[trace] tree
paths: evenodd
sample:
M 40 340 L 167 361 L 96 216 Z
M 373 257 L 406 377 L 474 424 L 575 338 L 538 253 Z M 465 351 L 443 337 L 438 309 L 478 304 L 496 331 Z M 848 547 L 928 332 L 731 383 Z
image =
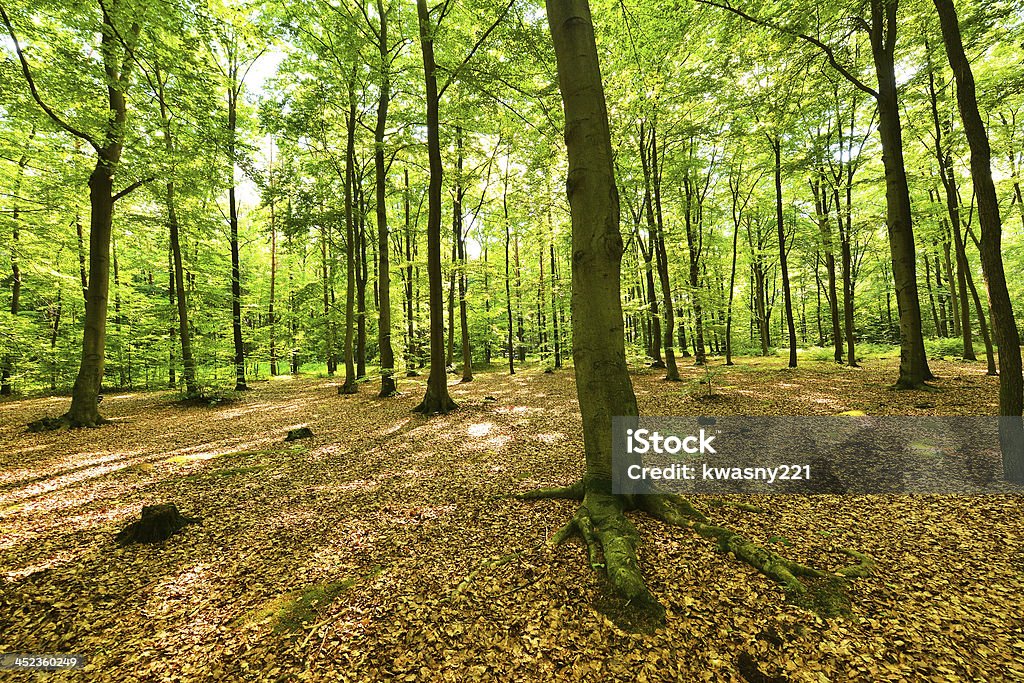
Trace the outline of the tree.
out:
M 844 17 L 839 23 L 852 22 L 858 30 L 867 34 L 873 58 L 877 90 L 867 85 L 849 68 L 841 63 L 834 47 L 819 38 L 798 28 L 789 28 L 773 20 L 762 19 L 730 5 L 712 0 L 696 0 L 702 4 L 721 8 L 752 23 L 785 33 L 817 48 L 827 59 L 830 65 L 856 88 L 872 97 L 877 105 L 879 129 L 886 183 L 887 221 L 892 267 L 899 312 L 901 348 L 901 361 L 896 387 L 902 389 L 924 389 L 925 382 L 933 377 L 928 365 L 925 351 L 916 273 L 916 247 L 914 241 L 911 199 L 904 156 L 902 127 L 895 64 L 898 27 L 898 0 L 868 0 L 869 19 L 860 16 Z
M 989 295 L 995 340 L 999 350 L 1000 387 L 1000 438 L 1002 446 L 1004 474 L 1008 481 L 1024 484 L 1024 423 L 1020 420 L 1024 406 L 1024 386 L 1019 334 L 1007 285 L 1001 250 L 1002 229 L 998 199 L 992 177 L 990 145 L 985 125 L 979 111 L 974 75 L 964 50 L 958 17 L 953 0 L 933 0 L 938 14 L 947 55 L 956 80 L 958 105 L 971 153 L 971 171 L 978 203 L 978 214 L 981 233 L 979 244 Z
M 427 251 L 430 312 L 430 370 L 424 400 L 413 410 L 426 415 L 450 412 L 458 407 L 448 394 L 444 340 L 444 310 L 441 266 L 440 231 L 442 214 L 441 199 L 443 166 L 441 161 L 439 130 L 440 126 L 439 105 L 441 97 L 508 13 L 514 1 L 508 3 L 498 17 L 482 34 L 458 66 L 450 70 L 451 75 L 439 89 L 437 79 L 437 65 L 434 52 L 434 33 L 451 7 L 447 3 L 439 7 L 439 15 L 436 22 L 432 22 L 425 0 L 417 0 L 417 13 L 424 70 L 427 129 L 427 145 L 429 165 Z
M 385 140 L 388 112 L 391 97 L 390 80 L 393 47 L 390 43 L 388 18 L 393 6 L 384 7 L 383 0 L 376 0 L 378 26 L 370 26 L 377 45 L 380 62 L 378 102 L 376 124 L 374 129 L 375 209 L 378 234 L 378 293 L 379 299 L 378 340 L 380 347 L 381 380 L 380 397 L 388 397 L 397 393 L 397 386 L 394 376 L 394 355 L 391 336 L 390 263 L 389 258 L 390 248 L 386 199 L 387 167 L 385 163 Z
M 552 536 L 551 543 L 559 544 L 578 531 L 587 545 L 592 567 L 604 567 L 607 579 L 639 624 L 649 626 L 664 621 L 665 609 L 650 592 L 639 569 L 636 551 L 640 539 L 636 528 L 624 514 L 627 509 L 639 508 L 666 522 L 691 529 L 705 537 L 716 539 L 722 548 L 784 586 L 792 598 L 806 605 L 816 604 L 818 591 L 826 590 L 842 597 L 843 573 L 832 575 L 788 560 L 723 527 L 713 525 L 686 500 L 666 495 L 617 495 L 613 493 L 612 417 L 635 419 L 640 415 L 625 359 L 624 330 L 620 292 L 620 270 L 624 246 L 619 227 L 620 207 L 614 168 L 608 114 L 588 0 L 546 0 L 548 20 L 555 51 L 565 117 L 565 138 L 569 161 L 567 187 L 572 223 L 572 269 L 573 357 L 584 438 L 586 472 L 582 480 L 572 486 L 538 490 L 521 496 L 526 499 L 569 498 L 583 503 L 571 521 Z M 844 551 L 863 562 L 847 573 L 859 573 L 867 557 L 853 551 Z
M 34 100 L 56 126 L 89 144 L 96 153 L 96 164 L 89 180 L 90 212 L 89 253 L 89 270 L 80 368 L 74 384 L 70 409 L 61 419 L 62 423 L 75 427 L 94 427 L 104 422 L 99 413 L 98 400 L 104 369 L 111 235 L 115 203 L 142 184 L 136 183 L 119 192 L 114 193 L 114 179 L 124 148 L 128 108 L 126 93 L 131 81 L 134 64 L 133 55 L 142 27 L 127 8 L 114 6 L 109 10 L 100 2 L 101 24 L 98 66 L 105 82 L 107 115 L 98 134 L 72 124 L 46 102 L 36 85 L 33 73 L 10 18 L 1 4 L 0 16 L 11 38 L 21 66 L 22 74 Z

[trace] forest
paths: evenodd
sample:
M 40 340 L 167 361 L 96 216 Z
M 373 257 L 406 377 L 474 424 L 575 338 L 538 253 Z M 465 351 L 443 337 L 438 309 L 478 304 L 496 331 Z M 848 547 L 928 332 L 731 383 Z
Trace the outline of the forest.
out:
M 273 680 L 897 681 L 1024 680 L 1024 379 L 1018 321 L 1024 313 L 1024 9 L 1021 0 L 791 0 L 415 0 L 0 0 L 0 670 L 128 681 Z M 813 488 L 742 485 L 722 493 L 622 490 L 622 429 L 653 425 L 658 416 L 691 416 L 727 441 L 732 419 L 760 419 L 751 455 L 827 473 Z

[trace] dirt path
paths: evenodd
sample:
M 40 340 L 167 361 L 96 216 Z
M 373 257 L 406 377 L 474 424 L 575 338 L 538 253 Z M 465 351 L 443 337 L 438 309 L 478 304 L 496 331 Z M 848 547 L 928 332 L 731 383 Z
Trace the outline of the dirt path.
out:
M 36 435 L 22 431 L 29 419 L 62 411 L 67 399 L 31 399 L 0 404 L 0 651 L 80 653 L 91 657 L 90 680 L 132 681 L 315 680 L 736 680 L 741 652 L 764 673 L 794 680 L 962 680 L 1024 677 L 1024 505 L 1014 497 L 776 497 L 764 502 L 768 515 L 716 510 L 713 516 L 765 544 L 780 543 L 790 556 L 829 569 L 844 563 L 837 549 L 848 545 L 876 555 L 880 572 L 855 586 L 853 617 L 825 622 L 784 602 L 780 589 L 701 539 L 640 517 L 645 571 L 669 611 L 667 628 L 646 636 L 624 633 L 594 608 L 602 588 L 577 544 L 550 550 L 541 542 L 573 513 L 569 502 L 514 502 L 507 493 L 574 480 L 581 472 L 581 441 L 571 372 L 546 375 L 531 369 L 510 378 L 502 373 L 480 373 L 471 385 L 452 387 L 460 412 L 426 421 L 409 412 L 422 396 L 422 380 L 403 380 L 404 396 L 381 402 L 368 384 L 357 397 L 338 397 L 332 379 L 283 380 L 258 384 L 237 403 L 210 408 L 175 407 L 171 393 L 109 395 L 102 407 L 114 423 L 101 429 Z M 852 409 L 874 414 L 982 414 L 994 411 L 996 383 L 979 366 L 934 362 L 940 394 L 889 392 L 891 361 L 851 371 L 820 362 L 792 372 L 761 361 L 714 376 L 714 407 L 646 373 L 634 378 L 643 413 L 833 414 Z M 161 546 L 119 548 L 112 535 L 146 503 L 166 501 L 204 519 Z M 286 429 L 310 425 L 315 438 L 285 445 Z M 498 567 L 487 564 L 517 549 L 526 552 Z M 477 569 L 473 581 L 452 601 L 454 588 Z M 702 370 L 686 369 L 690 382 L 705 376 Z

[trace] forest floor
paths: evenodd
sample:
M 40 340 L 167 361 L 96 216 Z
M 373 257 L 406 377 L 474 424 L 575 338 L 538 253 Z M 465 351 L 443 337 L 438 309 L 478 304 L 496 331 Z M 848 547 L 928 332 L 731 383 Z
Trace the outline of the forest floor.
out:
M 601 584 L 578 541 L 553 549 L 543 542 L 574 513 L 574 503 L 557 501 L 521 502 L 508 494 L 575 481 L 583 469 L 581 433 L 571 370 L 548 375 L 530 367 L 515 375 L 482 371 L 472 384 L 451 386 L 460 411 L 427 420 L 409 412 L 422 396 L 423 378 L 400 380 L 401 397 L 380 401 L 371 382 L 352 398 L 336 395 L 336 379 L 306 378 L 261 382 L 237 401 L 213 407 L 182 407 L 172 392 L 109 394 L 101 407 L 112 423 L 99 429 L 29 435 L 23 427 L 31 419 L 63 412 L 67 398 L 35 398 L 0 403 L 0 652 L 86 654 L 89 673 L 50 674 L 58 680 L 161 681 L 293 680 L 712 681 L 789 681 L 1024 680 L 1024 507 L 1018 497 L 778 496 L 760 500 L 764 515 L 724 507 L 708 514 L 765 545 L 777 544 L 790 557 L 830 570 L 845 564 L 840 547 L 858 548 L 877 558 L 877 573 L 852 585 L 852 615 L 826 620 L 787 603 L 780 588 L 701 537 L 638 515 L 643 570 L 668 611 L 666 626 L 649 635 L 624 632 L 600 611 Z M 811 360 L 798 370 L 780 370 L 781 359 L 748 360 L 715 376 L 714 414 L 995 414 L 997 381 L 979 364 L 933 361 L 939 393 L 891 392 L 897 357 L 853 370 Z M 187 527 L 164 544 L 119 547 L 113 535 L 147 503 L 172 502 L 204 523 Z M 642 413 L 667 415 L 709 412 L 688 384 L 667 384 L 648 370 L 633 376 Z M 286 430 L 305 424 L 314 431 L 313 439 L 283 444 Z M 705 376 L 704 370 L 684 368 L 691 383 Z M 523 553 L 499 566 L 494 561 L 520 549 Z M 8 679 L 29 680 L 30 674 L 5 674 Z

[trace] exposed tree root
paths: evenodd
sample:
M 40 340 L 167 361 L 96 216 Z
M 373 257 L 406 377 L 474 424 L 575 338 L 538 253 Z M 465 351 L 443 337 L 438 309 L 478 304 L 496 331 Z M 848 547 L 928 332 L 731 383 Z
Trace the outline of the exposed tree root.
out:
M 340 395 L 353 395 L 358 393 L 358 384 L 353 380 L 346 380 L 344 384 L 338 387 L 337 392 Z
M 571 521 L 551 538 L 552 544 L 560 544 L 578 532 L 587 546 L 590 565 L 595 570 L 603 570 L 612 589 L 610 597 L 622 599 L 623 603 L 606 606 L 605 612 L 616 622 L 644 631 L 664 623 L 665 609 L 648 589 L 638 565 L 637 550 L 641 538 L 632 522 L 625 516 L 622 497 L 590 490 L 585 493 L 581 507 Z
M 839 569 L 836 573 L 849 579 L 864 578 L 873 573 L 875 566 L 875 560 L 871 556 L 852 549 L 841 549 L 842 552 L 853 559 L 858 561 L 858 564 Z
M 793 603 L 827 617 L 848 613 L 850 605 L 846 589 L 849 580 L 867 576 L 874 569 L 874 560 L 869 555 L 845 548 L 842 552 L 858 563 L 831 574 L 786 558 L 751 541 L 733 530 L 713 524 L 685 498 L 667 495 L 638 496 L 633 499 L 587 489 L 582 481 L 571 486 L 536 490 L 516 497 L 525 500 L 552 499 L 582 499 L 582 505 L 570 521 L 552 536 L 550 542 L 557 546 L 578 532 L 586 544 L 590 565 L 595 571 L 603 569 L 614 592 L 624 600 L 623 612 L 627 607 L 632 616 L 621 620 L 635 623 L 650 624 L 663 623 L 665 610 L 647 588 L 638 566 L 637 554 L 640 538 L 634 526 L 624 514 L 627 509 L 639 509 L 664 522 L 692 530 L 702 537 L 714 539 L 721 550 L 746 563 L 782 586 Z M 737 508 L 761 512 L 755 506 L 737 503 Z M 721 507 L 732 501 L 717 501 Z

